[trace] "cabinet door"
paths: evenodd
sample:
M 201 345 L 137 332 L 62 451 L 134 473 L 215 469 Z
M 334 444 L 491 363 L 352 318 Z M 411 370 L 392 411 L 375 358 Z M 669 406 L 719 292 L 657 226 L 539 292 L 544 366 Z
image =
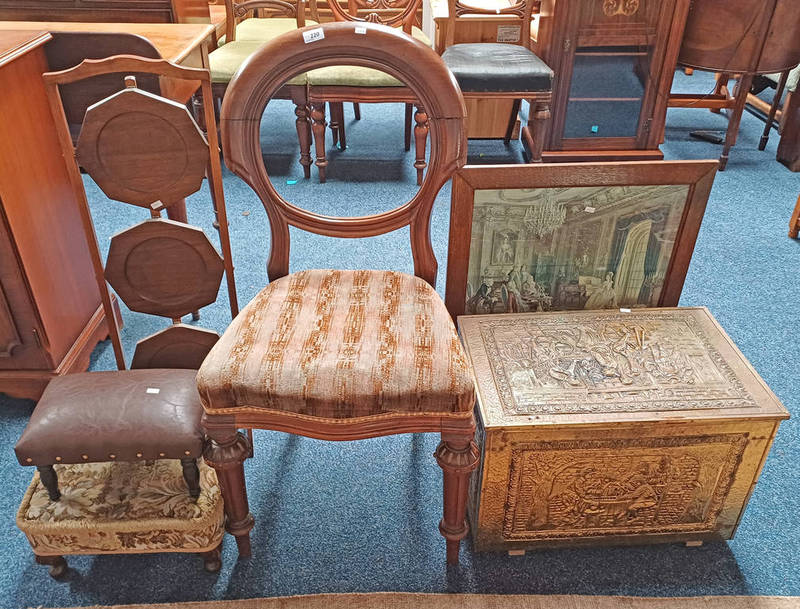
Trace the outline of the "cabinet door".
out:
M 20 269 L 18 257 L 7 224 L 5 215 L 0 206 L 0 370 L 37 369 L 46 369 L 50 367 L 50 358 L 37 341 L 41 333 L 35 310 L 25 281 Z

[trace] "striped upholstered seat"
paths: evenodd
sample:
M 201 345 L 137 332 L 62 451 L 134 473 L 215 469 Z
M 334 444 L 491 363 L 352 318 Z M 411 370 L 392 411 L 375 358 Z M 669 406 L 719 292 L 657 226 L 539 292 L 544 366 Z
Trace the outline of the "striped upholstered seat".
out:
M 197 376 L 199 391 L 207 413 L 251 408 L 274 410 L 335 419 L 359 417 L 391 412 L 470 412 L 474 402 L 474 388 L 464 353 L 448 312 L 434 289 L 422 279 L 401 272 L 316 270 L 293 273 L 269 284 L 237 317 L 207 357 Z

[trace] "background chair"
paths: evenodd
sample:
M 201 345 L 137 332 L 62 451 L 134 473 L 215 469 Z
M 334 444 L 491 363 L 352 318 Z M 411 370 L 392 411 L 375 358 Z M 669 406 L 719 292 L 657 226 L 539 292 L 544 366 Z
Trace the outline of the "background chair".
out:
M 442 58 L 455 77 L 465 98 L 487 99 L 494 98 L 514 100 L 504 141 L 507 145 L 513 134 L 522 99 L 529 101 L 528 123 L 521 130 L 522 141 L 530 162 L 540 162 L 544 143 L 544 135 L 550 115 L 553 72 L 531 49 L 531 16 L 534 0 L 519 0 L 505 8 L 488 9 L 468 4 L 465 0 L 449 0 L 445 42 Z M 499 16 L 506 18 L 515 17 L 519 19 L 519 37 L 516 43 L 468 43 L 454 44 L 456 21 L 484 18 L 495 18 Z
M 198 373 L 198 387 L 205 409 L 203 424 L 211 440 L 204 457 L 216 469 L 224 495 L 228 531 L 236 536 L 241 557 L 250 554 L 249 532 L 254 522 L 248 506 L 242 463 L 249 450 L 248 441 L 237 427 L 272 429 L 326 440 L 349 440 L 411 432 L 438 432 L 442 437 L 435 456 L 444 473 L 444 515 L 439 529 L 447 541 L 447 562 L 457 563 L 460 541 L 467 534 L 466 503 L 469 477 L 478 462 L 473 412 L 474 388 L 464 353 L 448 313 L 433 287 L 437 266 L 429 235 L 431 209 L 438 191 L 465 160 L 464 101 L 440 58 L 430 48 L 391 28 L 373 24 L 337 23 L 322 26 L 324 36 L 307 45 L 299 31 L 263 46 L 231 83 L 220 120 L 226 164 L 255 190 L 266 210 L 271 229 L 268 271 L 270 282 L 239 315 L 207 357 Z M 258 137 L 262 109 L 287 76 L 333 64 L 345 58 L 356 66 L 383 70 L 404 81 L 428 112 L 432 139 L 428 176 L 412 200 L 392 210 L 368 217 L 330 218 L 291 205 L 278 194 L 267 174 Z M 288 274 L 289 225 L 323 235 L 349 238 L 375 236 L 409 225 L 415 275 L 383 271 L 310 271 Z
M 36 465 L 40 477 L 33 482 L 16 518 L 31 543 L 38 562 L 49 564 L 55 577 L 67 567 L 62 554 L 143 553 L 160 551 L 197 552 L 203 555 L 207 570 L 219 570 L 223 515 L 217 482 L 207 468 L 202 478 L 197 462 L 205 446 L 200 420 L 202 409 L 194 380 L 195 370 L 219 337 L 215 332 L 181 324 L 180 317 L 215 300 L 223 273 L 227 274 L 232 317 L 238 313 L 215 129 L 210 131 L 210 146 L 185 106 L 138 89 L 132 73 L 145 73 L 155 78 L 176 78 L 200 81 L 208 115 L 212 112 L 210 83 L 207 71 L 178 67 L 161 60 L 119 56 L 99 61 L 91 59 L 65 71 L 44 74 L 50 106 L 59 129 L 59 139 L 81 207 L 81 214 L 119 370 L 111 372 L 93 372 L 57 377 L 49 383 L 15 449 L 21 465 Z M 104 270 L 78 165 L 82 167 L 110 198 L 150 209 L 152 218 L 113 236 Z M 220 223 L 223 259 L 200 229 L 160 218 L 164 200 L 179 200 L 199 189 L 207 174 Z M 125 88 L 87 108 L 74 151 L 67 118 L 58 88 L 89 78 L 116 74 L 118 88 L 122 81 L 120 73 L 125 74 Z M 138 342 L 134 360 L 135 370 L 126 370 L 116 316 L 106 279 L 131 310 L 170 318 L 173 325 Z M 63 501 L 58 479 L 63 474 L 72 490 L 66 510 L 47 504 Z M 183 497 L 172 497 L 176 474 L 181 475 L 196 506 Z M 180 468 L 160 465 L 151 470 L 145 461 L 180 459 Z
M 317 20 L 306 20 L 306 0 L 250 0 L 240 3 L 230 0 L 225 0 L 226 14 L 226 33 L 219 47 L 208 54 L 215 109 L 217 115 L 230 80 L 247 58 L 254 54 L 261 45 L 278 37 L 284 33 L 317 23 Z M 301 154 L 300 162 L 306 178 L 310 178 L 310 164 L 311 130 L 307 105 L 306 88 L 307 82 L 306 75 L 300 74 L 288 81 L 277 97 L 292 100 L 295 105 L 296 125 Z M 312 14 L 316 19 L 316 1 L 311 0 Z M 267 13 L 268 17 L 254 17 L 253 12 Z
M 351 101 L 357 109 L 359 103 L 377 103 L 400 102 L 405 104 L 405 150 L 410 150 L 412 113 L 416 121 L 415 134 L 416 157 L 414 165 L 417 170 L 417 183 L 421 185 L 426 163 L 427 118 L 424 110 L 413 97 L 408 87 L 391 75 L 372 69 L 351 65 L 335 65 L 310 71 L 307 75 L 312 119 L 317 165 L 321 182 L 325 182 L 327 165 L 325 137 L 325 102 L 329 102 L 331 111 L 330 124 L 334 145 L 338 144 L 343 151 L 346 147 L 346 136 L 344 126 L 343 102 Z M 328 3 L 337 21 L 364 23 L 376 23 L 401 29 L 404 33 L 430 47 L 430 41 L 422 31 L 413 24 L 422 0 L 402 0 L 380 7 L 369 0 L 348 0 L 346 11 L 338 1 Z M 417 102 L 417 112 L 412 112 Z

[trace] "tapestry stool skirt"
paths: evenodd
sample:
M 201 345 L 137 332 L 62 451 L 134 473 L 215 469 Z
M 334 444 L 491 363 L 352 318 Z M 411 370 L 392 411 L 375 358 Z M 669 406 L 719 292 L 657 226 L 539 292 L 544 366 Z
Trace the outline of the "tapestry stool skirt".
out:
M 25 533 L 38 563 L 50 566 L 50 574 L 55 577 L 61 575 L 67 568 L 63 555 L 90 554 L 126 554 L 168 552 L 184 552 L 201 554 L 207 571 L 217 571 L 221 567 L 220 551 L 224 530 L 223 503 L 215 472 L 203 462 L 199 462 L 201 492 L 196 501 L 189 496 L 180 460 L 158 460 L 154 462 L 111 462 L 54 466 L 58 475 L 61 497 L 58 501 L 51 501 L 37 471 L 22 501 L 16 519 L 18 527 Z

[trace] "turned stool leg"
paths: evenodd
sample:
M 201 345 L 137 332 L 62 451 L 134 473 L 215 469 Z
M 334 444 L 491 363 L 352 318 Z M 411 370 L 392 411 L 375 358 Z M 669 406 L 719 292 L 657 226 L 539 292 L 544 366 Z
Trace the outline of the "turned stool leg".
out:
M 309 180 L 311 173 L 310 167 L 312 163 L 310 152 L 312 136 L 308 109 L 304 101 L 295 102 L 296 127 L 300 151 L 300 164 L 303 166 L 304 178 Z
M 417 110 L 414 116 L 416 124 L 414 129 L 416 156 L 414 166 L 417 170 L 417 184 L 421 186 L 423 179 L 424 171 L 427 165 L 426 160 L 426 146 L 429 127 L 427 114 L 422 106 L 418 104 Z
M 49 566 L 49 573 L 51 577 L 56 578 L 64 574 L 68 566 L 63 556 L 58 555 L 54 556 L 46 556 L 34 555 L 36 563 L 43 565 Z
M 312 102 L 311 107 L 312 129 L 314 140 L 316 155 L 316 159 L 315 163 L 318 168 L 320 183 L 326 182 L 326 168 L 328 164 L 326 157 L 325 130 L 326 130 L 325 111 L 325 102 Z
M 182 458 L 181 460 L 183 472 L 183 476 L 187 484 L 190 496 L 194 499 L 198 498 L 200 494 L 200 480 L 199 469 L 195 458 Z
M 214 573 L 218 572 L 221 568 L 222 564 L 221 559 L 221 554 L 222 542 L 217 547 L 209 551 L 197 553 L 204 561 L 204 568 L 207 572 Z
M 53 465 L 42 465 L 37 467 L 41 481 L 47 491 L 51 501 L 58 501 L 61 496 L 58 486 L 58 481 L 57 474 L 54 469 Z
M 444 514 L 439 526 L 440 531 L 447 541 L 447 563 L 457 565 L 458 561 L 460 542 L 467 534 L 469 529 L 466 518 L 466 509 L 470 475 L 479 464 L 479 451 L 473 439 L 473 434 L 459 436 L 443 434 L 441 441 L 434 455 L 443 472 Z
M 236 537 L 237 544 L 240 557 L 248 558 L 251 554 L 249 532 L 254 524 L 254 519 L 249 510 L 243 464 L 250 454 L 250 446 L 247 436 L 236 430 L 207 429 L 206 432 L 210 439 L 205 448 L 203 455 L 205 460 L 216 472 L 222 494 L 226 519 L 226 530 Z

